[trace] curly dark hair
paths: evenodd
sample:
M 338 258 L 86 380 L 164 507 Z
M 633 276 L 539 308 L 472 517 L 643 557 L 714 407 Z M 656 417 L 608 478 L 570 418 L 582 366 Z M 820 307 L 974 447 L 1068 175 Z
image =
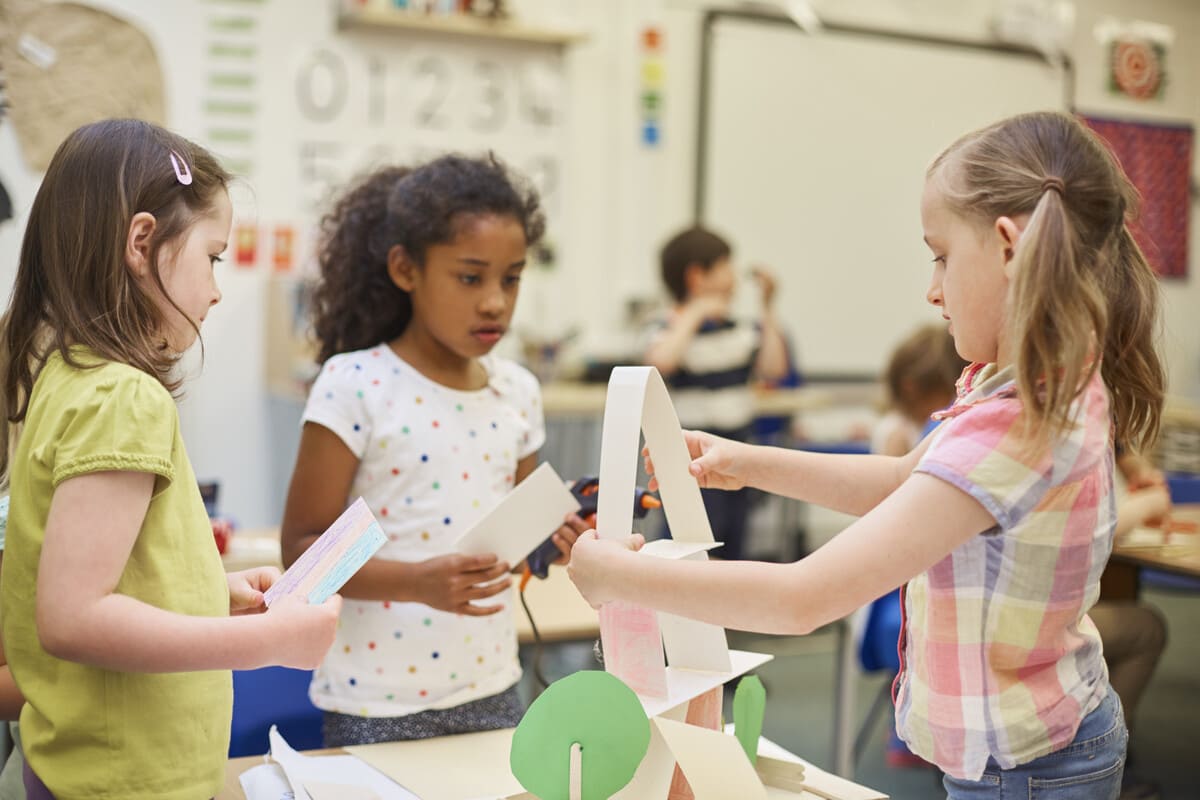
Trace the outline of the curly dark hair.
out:
M 409 294 L 394 285 L 387 271 L 388 250 L 400 244 L 420 267 L 430 246 L 454 241 L 465 215 L 491 214 L 514 217 L 522 226 L 528 247 L 536 244 L 544 233 L 545 223 L 537 192 L 524 180 L 511 173 L 493 154 L 477 158 L 448 154 L 416 168 L 386 166 L 366 175 L 342 194 L 321 222 L 318 256 L 321 278 L 313 294 L 314 329 L 319 345 L 318 364 L 337 354 L 362 349 L 401 336 L 413 313 Z

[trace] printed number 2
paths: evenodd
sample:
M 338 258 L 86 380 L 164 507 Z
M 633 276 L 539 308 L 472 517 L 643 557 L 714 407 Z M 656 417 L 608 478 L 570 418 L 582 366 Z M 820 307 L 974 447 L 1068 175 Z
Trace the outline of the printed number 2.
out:
M 449 96 L 451 80 L 450 70 L 444 61 L 433 57 L 426 57 L 417 64 L 417 74 L 422 96 L 417 106 L 417 122 L 423 127 L 439 129 L 447 126 L 447 120 L 441 109 Z

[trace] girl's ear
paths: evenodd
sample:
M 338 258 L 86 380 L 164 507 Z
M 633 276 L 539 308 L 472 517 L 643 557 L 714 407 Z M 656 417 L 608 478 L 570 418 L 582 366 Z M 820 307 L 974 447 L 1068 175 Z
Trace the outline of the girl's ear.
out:
M 996 233 L 1004 250 L 1004 271 L 1008 272 L 1008 265 L 1013 263 L 1013 255 L 1016 251 L 1016 244 L 1021 238 L 1021 232 L 1026 227 L 1011 217 L 996 217 Z
M 400 245 L 394 245 L 388 250 L 387 268 L 390 279 L 396 287 L 406 292 L 413 292 L 417 270 L 417 266 L 409 256 L 405 248 Z
M 125 245 L 124 254 L 127 267 L 139 278 L 144 278 L 148 276 L 153 266 L 150 262 L 150 249 L 156 225 L 156 221 L 153 215 L 147 212 L 137 212 L 131 221 Z

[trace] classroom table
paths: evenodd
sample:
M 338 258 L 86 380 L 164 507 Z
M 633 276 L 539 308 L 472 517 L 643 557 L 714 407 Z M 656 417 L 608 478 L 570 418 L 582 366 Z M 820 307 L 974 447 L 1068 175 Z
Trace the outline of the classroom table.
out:
M 547 643 L 590 640 L 599 637 L 599 625 L 597 612 L 589 606 L 570 581 L 565 568 L 553 565 L 546 580 L 532 579 L 526 589 L 525 596 L 543 642 Z M 279 532 L 277 528 L 237 531 L 231 538 L 226 554 L 222 556 L 227 572 L 267 565 L 280 567 Z M 514 600 L 513 606 L 519 643 L 528 644 L 534 641 L 533 633 L 526 616 L 518 601 Z M 514 575 L 514 586 L 521 576 Z
M 497 791 L 512 795 L 521 791 L 508 767 L 508 754 L 514 729 L 500 730 L 416 741 L 383 743 L 350 748 L 308 751 L 304 754 L 313 756 L 352 753 L 400 781 L 409 790 L 428 800 L 462 800 L 484 796 Z M 788 794 L 792 798 L 819 800 L 823 797 L 838 800 L 887 800 L 887 796 L 877 791 L 827 773 L 765 738 L 760 738 L 758 752 L 763 756 L 802 763 L 805 767 L 805 782 L 821 790 L 823 794 Z M 214 800 L 246 800 L 239 781 L 241 773 L 263 763 L 263 756 L 250 756 L 229 760 L 224 787 Z
M 1129 539 L 1119 539 L 1114 545 L 1108 566 L 1103 574 L 1101 584 L 1101 599 L 1108 601 L 1131 600 L 1137 597 L 1140 587 L 1139 572 L 1146 567 L 1200 579 L 1200 533 L 1174 534 L 1161 544 L 1145 546 L 1132 546 Z M 1171 515 L 1172 519 L 1200 525 L 1200 504 L 1182 504 L 1174 506 Z M 1139 531 L 1140 538 L 1145 539 L 1144 531 Z
M 602 415 L 607 393 L 607 384 L 561 381 L 547 382 L 541 387 L 543 409 L 547 417 L 561 415 Z M 837 393 L 831 389 L 807 387 L 795 388 L 772 388 L 754 387 L 753 391 L 755 414 L 759 416 L 787 416 L 802 412 L 829 408 L 837 403 Z

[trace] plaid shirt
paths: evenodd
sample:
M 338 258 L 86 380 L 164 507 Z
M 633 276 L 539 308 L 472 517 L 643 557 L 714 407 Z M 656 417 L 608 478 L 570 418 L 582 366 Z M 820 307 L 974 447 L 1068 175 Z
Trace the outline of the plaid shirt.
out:
M 976 363 L 963 371 L 957 403 L 939 415 L 946 419 L 916 469 L 951 483 L 981 503 L 995 519 L 997 526 L 965 543 L 907 585 L 904 595 L 905 627 L 901 634 L 902 664 L 896 683 L 897 729 L 913 751 L 955 777 L 978 781 L 990 756 L 1003 768 L 1012 768 L 1072 743 L 1081 720 L 1105 698 L 1109 684 L 1098 632 L 1086 613 L 1098 598 L 1100 577 L 1110 553 L 1115 522 L 1108 395 L 1098 371 L 1072 407 L 1076 425 L 1038 456 L 1022 452 L 1020 408 L 1013 371 Z

